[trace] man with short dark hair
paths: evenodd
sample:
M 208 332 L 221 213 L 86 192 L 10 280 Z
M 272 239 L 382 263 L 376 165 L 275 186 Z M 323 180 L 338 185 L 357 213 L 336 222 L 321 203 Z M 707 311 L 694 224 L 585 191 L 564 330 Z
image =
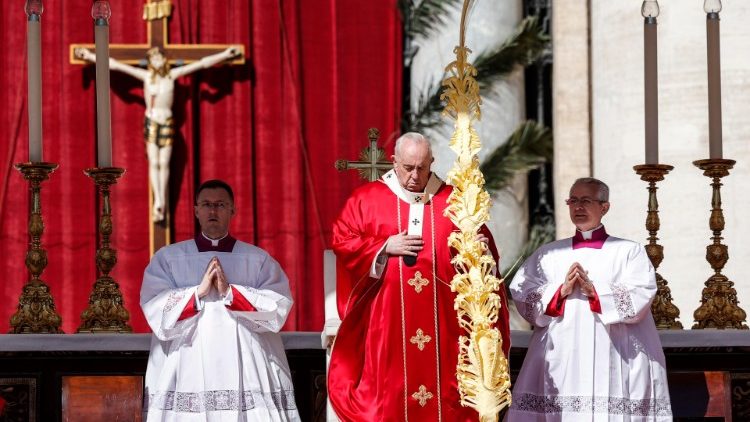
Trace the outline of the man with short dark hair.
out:
M 577 229 L 574 237 L 549 243 L 539 248 L 518 271 L 510 286 L 511 293 L 521 315 L 535 327 L 522 368 L 513 388 L 513 402 L 508 414 L 508 421 L 536 422 L 579 421 L 672 421 L 664 355 L 650 309 L 656 290 L 655 273 L 644 247 L 638 243 L 608 235 L 601 221 L 610 208 L 608 186 L 595 178 L 581 178 L 572 185 L 567 202 L 571 219 Z
M 144 412 L 148 421 L 299 421 L 294 398 L 290 372 L 279 333 L 293 304 L 286 276 L 277 262 L 262 249 L 235 239 L 229 233 L 229 224 L 235 213 L 233 192 L 229 185 L 219 180 L 211 180 L 202 184 L 196 192 L 195 213 L 202 231 L 192 239 L 167 246 L 157 251 L 145 272 L 141 292 L 141 306 L 153 333 L 146 378 Z

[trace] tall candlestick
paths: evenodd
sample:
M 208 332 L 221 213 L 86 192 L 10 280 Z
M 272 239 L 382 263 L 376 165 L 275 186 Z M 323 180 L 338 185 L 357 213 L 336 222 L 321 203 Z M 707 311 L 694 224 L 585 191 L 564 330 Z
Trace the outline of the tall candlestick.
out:
M 645 103 L 644 111 L 645 117 L 645 160 L 646 164 L 658 164 L 659 160 L 658 155 L 658 83 L 657 50 L 657 18 L 659 14 L 659 8 L 657 0 L 645 0 L 642 5 L 641 13 L 644 18 L 644 81 Z
M 707 30 L 707 61 L 709 128 L 709 156 L 713 159 L 722 159 L 722 128 L 721 105 L 721 81 L 720 58 L 720 24 L 719 13 L 721 10 L 721 0 L 705 0 L 704 5 L 704 10 L 707 14 L 706 28 Z
M 27 48 L 28 104 L 29 144 L 29 162 L 42 162 L 42 105 L 41 94 L 42 90 L 41 81 L 41 15 L 43 11 L 43 5 L 41 0 L 26 0 L 25 11 L 27 15 Z
M 96 82 L 97 108 L 97 167 L 103 168 L 112 166 L 111 121 L 110 113 L 109 50 L 109 30 L 108 21 L 111 15 L 111 11 L 108 1 L 99 0 L 94 2 L 91 13 L 95 23 Z

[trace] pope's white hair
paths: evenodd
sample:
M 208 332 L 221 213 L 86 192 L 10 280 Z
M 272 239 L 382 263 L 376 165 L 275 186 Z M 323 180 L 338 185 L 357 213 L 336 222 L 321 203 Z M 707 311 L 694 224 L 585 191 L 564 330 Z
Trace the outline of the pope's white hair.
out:
M 427 148 L 428 153 L 432 156 L 431 144 L 427 138 L 423 135 L 419 133 L 415 132 L 407 132 L 402 135 L 397 139 L 395 143 L 394 154 L 398 156 L 400 155 L 401 148 L 404 142 L 408 140 L 413 142 L 417 144 L 425 144 Z

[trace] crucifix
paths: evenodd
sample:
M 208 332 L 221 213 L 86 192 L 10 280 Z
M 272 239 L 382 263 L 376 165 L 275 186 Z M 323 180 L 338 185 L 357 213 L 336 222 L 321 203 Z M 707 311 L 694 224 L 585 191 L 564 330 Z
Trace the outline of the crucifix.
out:
M 361 178 L 371 181 L 375 181 L 389 170 L 393 168 L 393 163 L 389 161 L 385 161 L 385 151 L 377 146 L 377 141 L 379 137 L 379 130 L 371 127 L 368 131 L 368 137 L 370 142 L 370 146 L 363 149 L 360 153 L 358 161 L 336 160 L 335 165 L 336 169 L 340 171 L 351 169 L 357 169 Z
M 171 242 L 170 217 L 170 207 L 168 202 L 169 162 L 171 157 L 174 128 L 172 109 L 174 98 L 175 79 L 223 62 L 240 65 L 245 63 L 243 45 L 203 44 L 168 44 L 168 20 L 171 15 L 172 5 L 170 0 L 146 0 L 142 17 L 147 23 L 147 42 L 143 44 L 111 44 L 109 48 L 110 54 L 110 69 L 123 72 L 144 82 L 145 115 L 144 136 L 149 165 L 150 253 Z M 95 56 L 91 51 L 93 44 L 71 44 L 70 49 L 70 64 L 84 64 L 95 61 Z

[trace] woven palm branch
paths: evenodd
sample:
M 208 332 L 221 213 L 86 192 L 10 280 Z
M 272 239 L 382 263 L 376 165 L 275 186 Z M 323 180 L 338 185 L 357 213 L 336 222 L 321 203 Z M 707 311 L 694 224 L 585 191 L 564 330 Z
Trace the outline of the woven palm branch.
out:
M 457 59 L 447 66 L 442 97 L 446 102 L 444 113 L 455 121 L 453 134 L 449 145 L 458 155 L 456 161 L 447 178 L 453 189 L 448 199 L 445 214 L 459 230 L 448 237 L 448 245 L 456 251 L 451 263 L 457 271 L 451 282 L 451 290 L 457 293 L 454 302 L 459 325 L 467 334 L 459 337 L 459 353 L 456 373 L 461 404 L 476 409 L 481 422 L 496 422 L 500 411 L 511 404 L 509 365 L 502 348 L 503 339 L 496 325 L 502 303 L 498 292 L 502 283 L 493 273 L 496 263 L 492 256 L 485 253 L 487 246 L 476 237 L 483 224 L 489 220 L 490 197 L 484 186 L 484 178 L 479 168 L 478 152 L 481 148 L 481 141 L 473 126 L 474 122 L 481 118 L 479 88 L 476 76 L 476 70 L 468 61 L 469 50 L 465 45 L 466 17 L 471 0 L 464 0 L 460 29 L 460 44 L 454 50 Z

